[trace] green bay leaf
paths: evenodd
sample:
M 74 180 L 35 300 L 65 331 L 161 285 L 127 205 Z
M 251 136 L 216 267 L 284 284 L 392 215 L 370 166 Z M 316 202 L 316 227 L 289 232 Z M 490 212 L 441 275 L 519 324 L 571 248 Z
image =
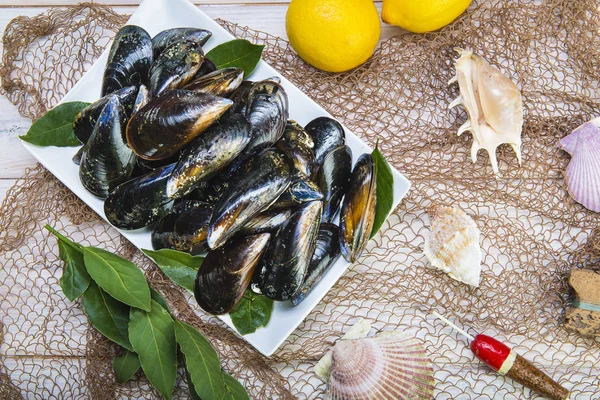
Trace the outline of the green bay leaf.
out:
M 224 383 L 221 377 L 221 372 L 219 358 L 216 352 L 212 346 L 204 336 L 200 332 L 190 325 L 181 321 L 175 321 L 175 329 L 176 339 L 185 357 L 186 367 L 189 372 L 194 389 L 199 396 L 204 400 L 222 400 L 226 392 Z
M 61 288 L 66 297 L 71 301 L 75 301 L 80 296 L 84 293 L 90 284 L 91 278 L 85 267 L 83 255 L 81 250 L 73 246 L 66 244 L 60 239 L 57 241 L 59 250 L 59 257 L 64 263 L 64 270 L 59 282 Z
M 113 361 L 113 368 L 117 382 L 122 383 L 126 382 L 132 378 L 134 374 L 138 371 L 140 367 L 140 363 L 138 355 L 134 352 L 128 350 L 124 348 L 121 355 L 115 357 Z
M 374 237 L 381 228 L 383 224 L 392 210 L 394 198 L 394 180 L 391 168 L 387 161 L 376 145 L 376 147 L 372 154 L 375 166 L 376 180 L 376 212 L 373 226 L 370 237 Z
M 187 253 L 169 249 L 162 249 L 157 251 L 142 249 L 145 254 L 152 259 L 167 276 L 177 284 L 191 292 L 194 290 L 194 283 L 197 272 L 205 258 L 198 256 L 193 256 Z
M 226 394 L 223 398 L 223 400 L 250 400 L 249 396 L 246 390 L 241 383 L 234 378 L 225 371 L 222 371 L 222 375 L 223 379 L 226 389 Z
M 154 288 L 150 287 L 151 297 L 151 299 L 158 303 L 161 306 L 167 311 L 170 311 L 167 303 L 163 296 L 157 291 Z
M 190 374 L 186 367 L 186 381 L 188 385 L 188 387 L 189 395 L 191 400 L 202 400 L 198 394 L 197 393 Z
M 151 300 L 151 311 L 147 312 L 141 309 L 131 308 L 129 327 L 129 336 L 134 350 L 138 355 L 142 369 L 153 386 L 167 399 L 171 399 L 177 375 L 177 346 L 173 321 L 169 313 L 157 302 Z
M 229 314 L 234 325 L 240 334 L 244 335 L 254 333 L 257 328 L 266 326 L 270 319 L 274 304 L 272 300 L 264 296 L 256 294 L 250 290 L 247 290 L 240 301 L 236 306 Z
M 242 69 L 246 78 L 253 72 L 261 58 L 264 45 L 256 45 L 244 39 L 235 39 L 218 45 L 207 53 L 206 57 L 214 63 L 218 69 L 230 67 L 236 67 Z
M 83 301 L 84 309 L 92 325 L 107 338 L 129 350 L 133 350 L 132 346 L 129 340 L 127 327 L 129 322 L 130 307 L 114 299 L 104 291 L 93 281 L 91 281 L 88 288 L 83 294 Z
M 145 277 L 141 270 L 132 262 L 105 250 L 93 247 L 83 247 L 82 249 L 86 268 L 90 275 L 102 289 L 118 300 L 133 307 L 140 308 L 146 311 L 150 311 L 150 291 Z
M 29 143 L 40 146 L 50 146 L 65 147 L 82 145 L 81 143 L 75 136 L 73 132 L 73 123 L 77 115 L 86 107 L 91 104 L 84 102 L 66 102 L 58 105 L 46 113 L 36 121 L 32 125 L 25 135 L 19 138 Z

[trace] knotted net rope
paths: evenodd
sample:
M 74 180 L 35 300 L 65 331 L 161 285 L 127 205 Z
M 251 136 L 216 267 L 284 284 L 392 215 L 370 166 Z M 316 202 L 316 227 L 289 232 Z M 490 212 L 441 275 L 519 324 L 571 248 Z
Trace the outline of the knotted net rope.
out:
M 490 334 L 506 342 L 570 390 L 575 399 L 591 399 L 599 393 L 600 342 L 564 330 L 564 314 L 573 297 L 567 281 L 570 268 L 600 269 L 600 215 L 587 210 L 569 198 L 562 174 L 570 158 L 556 147 L 558 141 L 580 124 L 600 114 L 600 17 L 597 0 L 527 0 L 516 2 L 477 0 L 456 22 L 438 32 L 421 35 L 402 33 L 381 43 L 368 63 L 350 72 L 336 75 L 317 71 L 298 58 L 285 40 L 225 21 L 218 21 L 236 36 L 266 45 L 264 59 L 372 146 L 376 140 L 389 161 L 412 181 L 412 188 L 359 261 L 349 269 L 272 358 L 262 356 L 217 319 L 203 313 L 146 258 L 41 166 L 30 169 L 8 192 L 0 210 L 0 398 L 159 398 L 141 374 L 122 386 L 115 383 L 111 362 L 117 347 L 89 327 L 80 301 L 71 304 L 61 293 L 58 283 L 62 270 L 55 241 L 41 230 L 46 222 L 82 243 L 107 248 L 133 260 L 145 271 L 152 286 L 163 294 L 177 316 L 201 329 L 221 355 L 223 367 L 242 382 L 253 398 L 320 398 L 326 386 L 311 371 L 316 361 L 360 316 L 369 319 L 377 330 L 399 329 L 422 338 L 434 363 L 437 399 L 513 399 L 538 398 L 527 389 L 498 376 L 475 360 L 461 338 L 423 311 L 429 308 L 449 314 L 474 330 Z M 67 8 L 54 8 L 34 18 L 18 17 L 9 24 L 4 35 L 0 93 L 10 98 L 22 115 L 34 119 L 56 104 L 97 58 L 127 18 L 97 4 L 82 4 Z M 456 136 L 456 130 L 467 119 L 463 108 L 447 109 L 459 90 L 446 84 L 453 75 L 454 47 L 471 48 L 514 80 L 522 91 L 525 109 L 522 167 L 508 146 L 499 148 L 500 177 L 494 177 L 486 153 L 474 165 L 469 158 L 471 135 Z M 483 267 L 481 287 L 473 289 L 429 268 L 422 254 L 423 239 L 429 225 L 428 207 L 434 204 L 457 205 L 474 218 L 482 232 Z M 185 398 L 185 383 L 180 378 L 174 398 Z

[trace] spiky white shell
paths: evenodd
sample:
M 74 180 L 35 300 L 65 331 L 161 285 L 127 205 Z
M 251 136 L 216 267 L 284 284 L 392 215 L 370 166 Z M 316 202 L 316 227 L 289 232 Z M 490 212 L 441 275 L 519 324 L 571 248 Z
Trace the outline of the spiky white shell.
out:
M 425 238 L 424 253 L 433 266 L 447 273 L 450 277 L 475 287 L 479 287 L 481 268 L 481 251 L 479 243 L 480 232 L 474 220 L 460 209 L 449 207 L 439 207 L 428 210 L 431 218 L 431 230 Z
M 521 93 L 513 82 L 489 64 L 486 60 L 470 51 L 457 48 L 455 50 L 460 54 L 460 58 L 455 62 L 456 76 L 450 80 L 449 84 L 458 82 L 461 95 L 448 106 L 451 108 L 461 104 L 465 107 L 469 118 L 458 130 L 459 137 L 464 131 L 471 131 L 473 135 L 471 154 L 474 163 L 477 159 L 477 153 L 480 149 L 484 149 L 488 152 L 494 173 L 498 174 L 498 166 L 496 156 L 496 148 L 500 145 L 505 143 L 510 145 L 516 153 L 519 164 L 521 164 L 521 136 L 523 121 L 523 109 Z
M 600 130 L 597 125 L 600 121 L 596 120 L 583 124 L 559 142 L 559 147 L 573 156 L 564 173 L 569 193 L 573 199 L 587 208 L 596 212 L 600 212 Z
M 331 374 L 326 395 L 326 399 L 339 400 L 351 399 L 356 400 L 365 399 L 391 400 L 408 399 L 432 399 L 434 386 L 432 362 L 427 356 L 422 342 L 418 339 L 400 334 L 381 334 L 374 337 L 352 340 L 340 340 L 333 349 Z

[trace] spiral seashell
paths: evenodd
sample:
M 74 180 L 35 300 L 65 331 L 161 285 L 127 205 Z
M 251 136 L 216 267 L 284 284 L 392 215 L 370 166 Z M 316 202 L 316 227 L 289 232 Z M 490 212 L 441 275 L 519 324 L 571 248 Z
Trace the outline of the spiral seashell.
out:
M 600 119 L 583 124 L 559 142 L 559 148 L 570 154 L 572 158 L 564 173 L 569 193 L 574 200 L 589 209 L 596 212 L 600 212 L 600 127 Z
M 332 368 L 326 398 L 333 400 L 351 399 L 355 400 L 364 399 L 392 400 L 407 399 L 429 399 L 433 398 L 434 383 L 432 362 L 427 356 L 423 344 L 419 339 L 407 336 L 394 332 L 384 332 L 374 337 L 354 340 L 339 340 L 333 349 L 332 362 Z
M 498 174 L 498 166 L 496 156 L 496 148 L 500 145 L 505 143 L 510 145 L 516 153 L 519 164 L 521 164 L 521 134 L 523 122 L 523 109 L 521 93 L 515 84 L 480 56 L 476 55 L 471 50 L 455 49 L 461 57 L 455 62 L 456 76 L 450 80 L 449 84 L 458 82 L 461 95 L 450 104 L 449 109 L 462 104 L 468 113 L 469 119 L 458 129 L 458 136 L 467 131 L 471 131 L 473 135 L 473 142 L 471 150 L 471 156 L 474 163 L 477 159 L 477 153 L 480 149 L 484 149 L 488 152 L 494 173 Z
M 479 287 L 481 268 L 481 252 L 479 244 L 480 231 L 476 226 L 475 221 L 460 209 L 449 207 L 432 208 L 428 211 L 432 219 L 431 224 L 431 231 L 425 239 L 424 253 L 433 266 L 445 272 L 454 279 L 468 284 L 475 287 Z

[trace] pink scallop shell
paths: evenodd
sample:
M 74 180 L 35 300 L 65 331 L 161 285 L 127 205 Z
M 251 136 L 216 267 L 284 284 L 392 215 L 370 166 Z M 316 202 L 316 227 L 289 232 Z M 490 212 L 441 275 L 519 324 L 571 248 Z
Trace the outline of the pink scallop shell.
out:
M 594 123 L 588 122 L 575 129 L 572 133 L 561 140 L 557 146 L 570 154 L 572 158 L 564 173 L 566 182 L 570 196 L 577 202 L 589 209 L 596 212 L 600 212 L 600 130 Z

